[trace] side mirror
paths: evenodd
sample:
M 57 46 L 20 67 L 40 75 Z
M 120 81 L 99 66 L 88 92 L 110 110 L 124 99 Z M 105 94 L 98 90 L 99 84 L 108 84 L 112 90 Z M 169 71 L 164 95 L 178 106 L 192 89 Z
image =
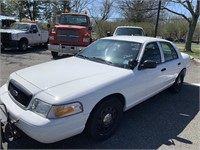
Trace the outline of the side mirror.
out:
M 111 32 L 107 32 L 107 37 L 112 36 Z
M 91 31 L 92 29 L 92 27 L 87 28 Z
M 146 60 L 140 65 L 139 69 L 147 69 L 156 68 L 157 64 L 155 61 L 151 60 Z

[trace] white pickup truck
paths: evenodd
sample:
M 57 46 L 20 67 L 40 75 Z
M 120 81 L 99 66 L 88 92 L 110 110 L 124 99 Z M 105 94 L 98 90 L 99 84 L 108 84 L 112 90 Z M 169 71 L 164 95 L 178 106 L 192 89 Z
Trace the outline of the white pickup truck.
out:
M 132 26 L 118 26 L 115 30 L 113 34 L 113 36 L 120 36 L 121 34 L 121 36 L 125 35 L 136 36 L 145 36 L 145 33 L 143 28 L 142 27 Z
M 18 47 L 19 49 L 19 50 L 23 51 L 27 50 L 28 46 L 44 44 L 47 44 L 48 40 L 48 31 L 41 31 L 37 24 L 36 23 L 18 22 L 14 22 L 9 29 L 0 29 L 1 37 L 1 49 L 14 47 Z

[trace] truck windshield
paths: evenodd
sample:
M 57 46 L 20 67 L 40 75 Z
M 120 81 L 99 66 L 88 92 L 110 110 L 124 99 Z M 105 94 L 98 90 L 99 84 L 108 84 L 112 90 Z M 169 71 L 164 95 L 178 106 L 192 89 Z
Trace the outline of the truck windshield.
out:
M 67 25 L 76 25 L 83 26 L 87 26 L 88 22 L 87 24 L 87 17 L 86 16 L 78 15 L 64 14 L 65 15 L 61 15 L 60 18 L 60 24 Z
M 29 24 L 23 23 L 13 23 L 12 25 L 11 23 L 10 29 L 20 30 L 27 31 L 29 30 L 30 26 Z
M 144 33 L 142 29 L 138 28 L 117 28 L 116 33 L 115 31 L 115 35 L 135 35 L 144 36 Z

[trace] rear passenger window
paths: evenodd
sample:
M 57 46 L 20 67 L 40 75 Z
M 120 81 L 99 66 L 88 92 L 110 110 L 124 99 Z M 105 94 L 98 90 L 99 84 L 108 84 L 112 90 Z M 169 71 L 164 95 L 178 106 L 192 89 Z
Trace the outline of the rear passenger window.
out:
M 178 58 L 178 56 L 174 47 L 172 47 L 174 46 L 169 43 L 165 42 L 160 42 L 160 44 L 162 48 L 165 60 L 166 61 L 168 61 L 173 60 Z

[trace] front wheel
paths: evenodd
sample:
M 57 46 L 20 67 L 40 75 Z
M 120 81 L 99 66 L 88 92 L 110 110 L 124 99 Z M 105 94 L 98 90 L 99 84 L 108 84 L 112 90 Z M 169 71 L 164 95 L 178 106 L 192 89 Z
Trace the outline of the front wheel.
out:
M 54 59 L 58 57 L 58 52 L 51 51 L 52 56 Z
M 115 132 L 121 121 L 121 120 L 123 113 L 123 107 L 121 103 L 118 98 L 114 97 L 110 98 L 108 98 L 98 104 L 91 113 L 86 128 L 88 130 L 86 130 L 93 139 L 98 140 L 104 140 L 108 138 Z
M 19 49 L 22 51 L 26 51 L 28 49 L 28 45 L 27 41 L 23 40 L 21 41 L 20 41 L 19 45 Z

